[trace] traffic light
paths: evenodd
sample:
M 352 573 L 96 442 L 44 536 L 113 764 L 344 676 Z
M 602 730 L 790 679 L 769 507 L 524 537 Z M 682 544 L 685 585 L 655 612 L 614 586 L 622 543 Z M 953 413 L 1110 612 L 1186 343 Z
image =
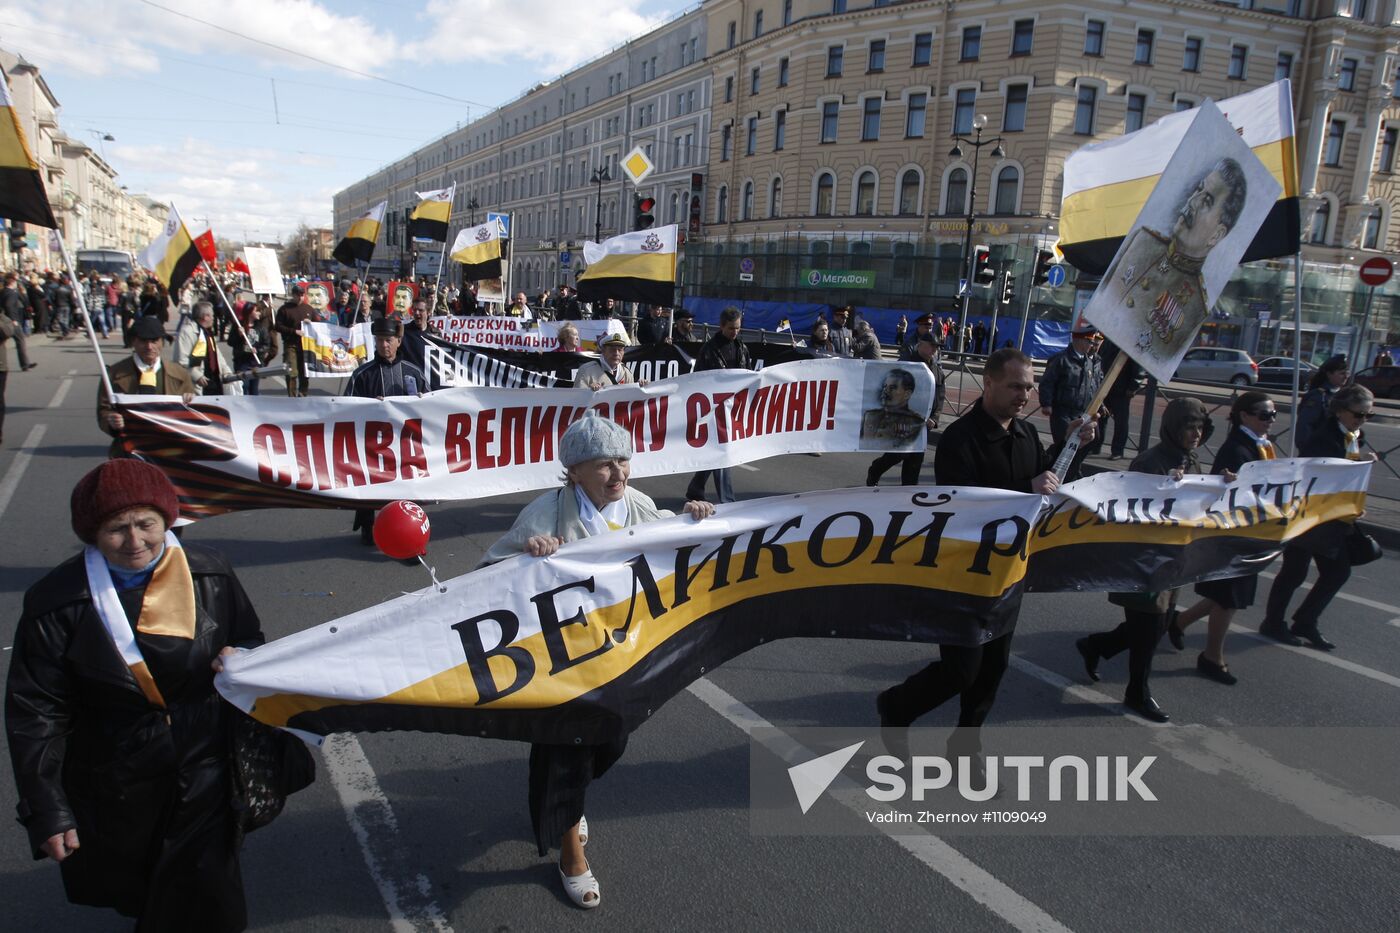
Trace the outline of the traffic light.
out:
M 1049 273 L 1052 266 L 1056 265 L 1054 252 L 1047 249 L 1037 249 L 1033 280 L 1033 284 L 1037 286 L 1043 286 L 1048 284 Z
M 656 222 L 653 213 L 656 203 L 655 198 L 649 197 L 634 196 L 634 213 L 632 230 L 643 230 L 652 226 Z
M 1011 305 L 1014 299 L 1014 280 L 1013 275 L 1009 270 L 1003 274 L 1003 281 L 1000 296 L 1000 301 L 1002 305 Z
M 17 255 L 26 247 L 26 226 L 23 222 L 15 221 L 11 223 L 9 234 L 9 239 L 11 252 Z
M 982 245 L 974 246 L 974 283 L 981 285 L 992 285 L 997 275 L 991 264 L 989 247 Z

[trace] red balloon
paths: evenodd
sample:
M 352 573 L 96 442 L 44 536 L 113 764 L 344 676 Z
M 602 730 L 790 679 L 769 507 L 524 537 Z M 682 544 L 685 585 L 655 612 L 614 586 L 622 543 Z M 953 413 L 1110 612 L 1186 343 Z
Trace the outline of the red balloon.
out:
M 427 515 L 417 503 L 407 500 L 397 500 L 382 508 L 374 519 L 373 536 L 376 545 L 385 555 L 398 560 L 410 559 L 425 555 L 430 537 L 430 523 Z

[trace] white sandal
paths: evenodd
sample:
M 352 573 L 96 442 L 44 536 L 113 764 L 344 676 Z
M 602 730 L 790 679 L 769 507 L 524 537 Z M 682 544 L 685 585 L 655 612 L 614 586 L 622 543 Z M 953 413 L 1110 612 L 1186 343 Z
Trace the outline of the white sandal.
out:
M 591 909 L 599 906 L 601 897 L 600 886 L 591 869 L 586 869 L 584 873 L 576 876 L 566 875 L 563 868 L 559 864 L 558 869 L 566 893 L 576 906 L 586 909 Z M 587 899 L 591 893 L 592 899 Z
M 586 816 L 581 816 L 578 826 L 578 833 L 581 846 L 586 847 L 588 843 L 589 833 Z

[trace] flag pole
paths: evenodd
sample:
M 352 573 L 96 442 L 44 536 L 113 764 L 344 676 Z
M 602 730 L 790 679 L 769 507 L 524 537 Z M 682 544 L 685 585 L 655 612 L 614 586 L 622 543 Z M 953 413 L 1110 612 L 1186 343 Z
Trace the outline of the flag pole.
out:
M 455 180 L 449 190 L 449 212 L 448 229 L 445 233 L 439 260 L 439 264 L 434 284 L 434 296 L 432 312 L 437 312 L 437 298 L 441 288 L 440 282 L 447 245 L 447 239 L 450 234 L 451 207 L 455 200 Z
M 228 300 L 218 280 L 216 273 L 206 260 L 201 259 L 205 268 L 210 274 L 211 279 L 241 336 L 244 340 L 250 354 L 253 358 L 257 368 L 263 367 L 263 363 L 248 337 L 232 305 Z
M 72 285 L 72 290 L 80 308 L 88 335 L 99 364 L 99 374 L 108 400 L 115 405 L 115 397 L 109 375 L 86 304 L 84 293 L 77 283 L 75 267 L 71 259 L 61 230 L 55 228 L 54 232 Z

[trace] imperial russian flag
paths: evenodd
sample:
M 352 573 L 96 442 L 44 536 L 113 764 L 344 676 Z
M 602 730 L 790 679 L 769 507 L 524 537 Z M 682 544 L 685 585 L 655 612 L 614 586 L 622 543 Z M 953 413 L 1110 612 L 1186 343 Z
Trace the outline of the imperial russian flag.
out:
M 602 243 L 584 242 L 584 256 L 589 268 L 578 278 L 579 299 L 590 302 L 608 298 L 669 306 L 673 303 L 676 272 L 678 226 L 671 225 L 627 233 L 606 240 Z
M 6 81 L 0 76 L 0 144 L 0 215 L 17 222 L 34 224 L 56 229 L 58 225 L 52 211 L 37 163 L 29 148 Z
M 501 241 L 499 224 L 493 221 L 461 230 L 455 239 L 450 256 L 452 260 L 463 265 L 463 276 L 465 280 L 476 281 L 501 277 Z
M 344 265 L 353 266 L 360 262 L 368 264 L 372 258 L 387 207 L 387 200 L 381 202 L 364 213 L 352 222 L 346 235 L 337 245 L 332 254 L 335 259 Z
M 202 261 L 202 257 L 173 203 L 160 235 L 137 257 L 143 266 L 154 271 L 173 298 Z
M 446 242 L 455 185 L 448 189 L 426 192 L 417 192 L 420 202 L 411 213 L 407 226 L 409 237 Z

